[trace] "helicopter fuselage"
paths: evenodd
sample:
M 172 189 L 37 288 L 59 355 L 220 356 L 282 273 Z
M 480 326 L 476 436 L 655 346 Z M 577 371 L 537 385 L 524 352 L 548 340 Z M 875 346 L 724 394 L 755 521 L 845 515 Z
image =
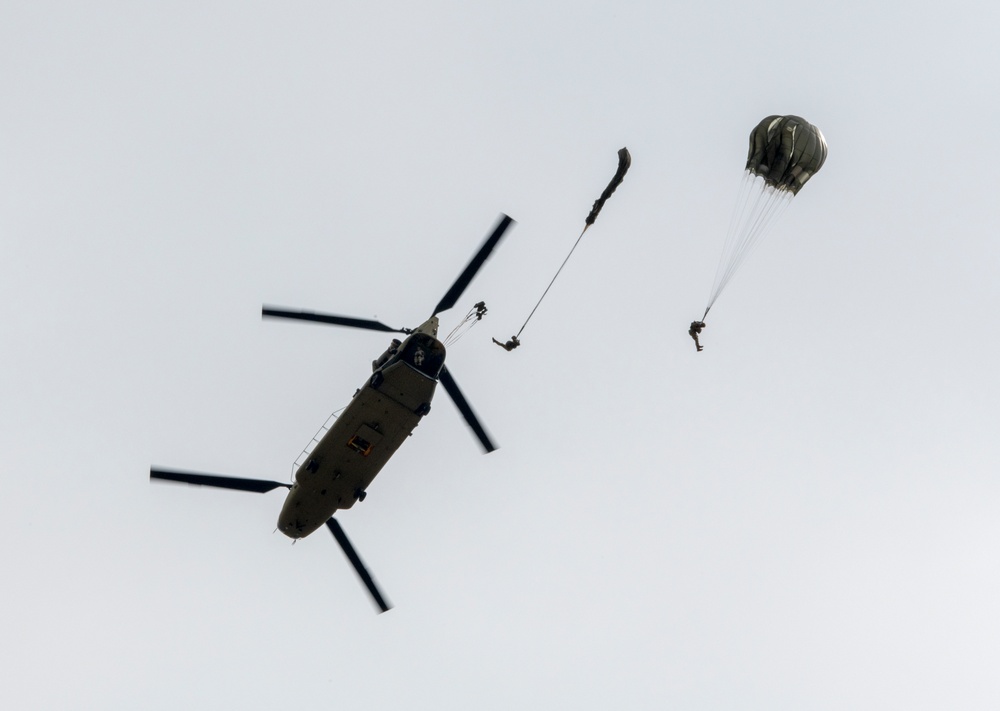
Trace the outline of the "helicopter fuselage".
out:
M 497 449 L 445 365 L 445 346 L 437 339 L 439 314 L 454 307 L 514 220 L 503 214 L 492 231 L 434 309 L 431 316 L 417 329 L 395 328 L 377 320 L 263 306 L 261 316 L 320 323 L 372 331 L 407 334 L 404 342 L 394 338 L 388 349 L 372 363 L 373 374 L 305 456 L 305 461 L 295 472 L 294 483 L 218 475 L 150 466 L 149 479 L 264 494 L 279 488 L 290 489 L 278 519 L 278 529 L 293 539 L 301 538 L 326 525 L 381 612 L 391 608 L 333 513 L 365 499 L 368 486 L 427 413 L 439 381 L 486 453 Z M 467 318 L 481 319 L 486 310 L 482 301 Z
M 302 538 L 323 526 L 337 510 L 351 508 L 356 501 L 364 499 L 368 486 L 428 412 L 445 358 L 445 347 L 436 337 L 418 330 L 404 340 L 357 392 L 295 474 L 295 481 L 278 518 L 278 529 L 291 538 Z

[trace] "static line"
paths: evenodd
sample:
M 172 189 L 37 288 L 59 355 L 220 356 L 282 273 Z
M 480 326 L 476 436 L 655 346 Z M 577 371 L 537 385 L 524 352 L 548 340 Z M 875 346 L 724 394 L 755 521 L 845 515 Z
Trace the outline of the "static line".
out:
M 580 242 L 589 225 L 585 225 L 583 230 L 574 244 L 569 253 L 546 288 L 539 300 L 514 338 L 519 338 L 524 329 L 552 286 Z

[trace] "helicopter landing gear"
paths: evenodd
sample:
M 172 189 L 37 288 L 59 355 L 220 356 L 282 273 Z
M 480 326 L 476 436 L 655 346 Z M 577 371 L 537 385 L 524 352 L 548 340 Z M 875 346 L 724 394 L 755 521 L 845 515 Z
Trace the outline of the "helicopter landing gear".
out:
M 377 388 L 381 385 L 384 380 L 384 376 L 381 372 L 377 372 L 372 375 L 370 382 L 370 386 L 373 388 Z
M 357 501 L 362 502 L 364 501 L 368 493 L 360 488 L 355 490 L 354 497 Z
M 421 417 L 425 416 L 430 412 L 431 408 L 430 403 L 426 402 L 420 405 L 414 412 L 416 414 Z

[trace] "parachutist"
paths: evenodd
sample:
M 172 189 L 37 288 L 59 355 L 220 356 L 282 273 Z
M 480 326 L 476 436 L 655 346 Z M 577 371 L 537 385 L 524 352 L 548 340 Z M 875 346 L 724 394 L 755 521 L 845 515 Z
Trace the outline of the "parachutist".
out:
M 477 320 L 481 320 L 486 314 L 488 309 L 487 308 L 484 301 L 480 301 L 473 306 L 477 310 L 475 315 Z
M 512 338 L 505 343 L 501 343 L 494 338 L 492 339 L 494 343 L 503 348 L 508 352 L 513 350 L 519 346 L 520 342 L 516 335 L 511 337 Z
M 699 343 L 699 335 L 706 324 L 702 321 L 695 321 L 690 324 L 689 330 L 689 334 L 693 339 L 699 352 L 703 350 L 703 346 Z

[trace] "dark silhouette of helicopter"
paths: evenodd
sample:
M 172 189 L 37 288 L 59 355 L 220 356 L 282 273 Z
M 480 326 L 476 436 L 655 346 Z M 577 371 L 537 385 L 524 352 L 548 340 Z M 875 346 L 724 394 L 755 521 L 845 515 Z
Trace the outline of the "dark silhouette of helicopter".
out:
M 356 501 L 364 501 L 367 487 L 428 412 L 438 381 L 442 384 L 487 453 L 496 448 L 444 363 L 446 354 L 444 345 L 437 339 L 438 315 L 454 306 L 514 220 L 503 214 L 493 231 L 439 303 L 428 320 L 416 328 L 393 328 L 377 321 L 264 306 L 261 316 L 309 321 L 407 335 L 403 341 L 394 338 L 389 348 L 372 363 L 373 372 L 296 472 L 294 484 L 163 469 L 151 468 L 149 478 L 260 493 L 283 487 L 290 490 L 278 519 L 278 530 L 293 539 L 303 538 L 326 524 L 382 613 L 391 608 L 333 514 L 338 510 L 351 508 Z

